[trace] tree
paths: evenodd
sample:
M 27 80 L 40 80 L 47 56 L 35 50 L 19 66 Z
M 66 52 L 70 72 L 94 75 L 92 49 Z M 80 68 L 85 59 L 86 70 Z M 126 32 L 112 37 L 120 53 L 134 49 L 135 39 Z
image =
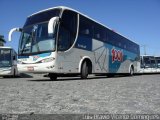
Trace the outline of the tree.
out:
M 7 43 L 6 42 L 3 35 L 0 35 L 0 46 L 3 46 L 5 44 L 3 43 Z
M 0 35 L 0 41 L 5 42 L 6 42 L 3 35 Z

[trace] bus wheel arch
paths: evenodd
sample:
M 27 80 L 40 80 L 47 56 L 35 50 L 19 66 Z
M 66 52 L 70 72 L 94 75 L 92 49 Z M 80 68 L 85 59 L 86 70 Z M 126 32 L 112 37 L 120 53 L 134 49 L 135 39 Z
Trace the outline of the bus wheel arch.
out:
M 92 72 L 92 63 L 89 57 L 83 57 L 85 58 L 81 59 L 79 66 L 79 72 L 81 75 L 82 80 L 83 79 L 87 78 L 88 74 L 91 74 Z

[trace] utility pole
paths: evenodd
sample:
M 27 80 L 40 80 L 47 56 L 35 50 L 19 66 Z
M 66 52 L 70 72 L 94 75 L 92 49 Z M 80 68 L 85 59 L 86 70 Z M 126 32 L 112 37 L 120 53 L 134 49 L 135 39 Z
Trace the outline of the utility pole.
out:
M 146 45 L 141 45 L 142 48 L 143 46 L 144 51 L 144 55 L 147 55 L 146 49 Z
M 146 55 L 146 45 L 144 45 L 144 55 Z

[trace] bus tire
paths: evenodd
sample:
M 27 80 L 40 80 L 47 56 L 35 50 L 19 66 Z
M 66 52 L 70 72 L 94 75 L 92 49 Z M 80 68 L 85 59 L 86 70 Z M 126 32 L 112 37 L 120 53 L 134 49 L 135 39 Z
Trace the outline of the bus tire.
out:
M 106 77 L 110 78 L 115 76 L 115 74 L 111 73 L 106 75 L 108 76 Z
M 129 75 L 132 76 L 134 75 L 134 67 L 132 65 L 130 68 Z
M 57 80 L 57 75 L 52 73 L 48 73 L 50 74 L 48 75 L 50 79 L 50 80 L 55 81 Z
M 81 68 L 81 77 L 82 79 L 86 79 L 88 76 L 89 72 L 89 68 L 86 61 L 84 61 Z

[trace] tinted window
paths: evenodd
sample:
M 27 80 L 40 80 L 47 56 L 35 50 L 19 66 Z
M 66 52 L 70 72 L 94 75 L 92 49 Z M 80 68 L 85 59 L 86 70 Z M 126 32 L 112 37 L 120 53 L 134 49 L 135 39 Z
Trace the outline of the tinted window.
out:
M 116 45 L 116 40 L 114 36 L 114 33 L 113 32 L 109 30 L 108 33 L 108 42 L 113 45 Z
M 94 24 L 94 38 L 101 41 L 106 41 L 106 35 L 105 28 L 102 26 L 98 24 Z
M 139 49 L 139 45 L 137 45 L 137 44 L 133 42 L 118 34 L 111 30 L 106 29 L 106 39 L 107 43 L 112 44 L 114 46 L 121 47 L 119 48 L 125 49 L 131 52 L 138 54 L 140 54 Z
M 80 15 L 80 19 L 79 30 L 79 34 L 81 35 L 85 35 L 89 37 L 92 37 L 93 33 L 93 27 L 91 22 L 93 22 L 88 19 Z
M 58 42 L 58 50 L 63 51 L 64 51 L 70 48 L 73 44 L 76 37 L 77 27 L 77 14 L 71 11 L 67 10 L 66 9 L 63 13 L 60 25 L 59 33 Z
M 91 40 L 91 38 L 96 38 L 94 39 L 99 40 L 110 44 L 114 46 L 116 46 L 120 48 L 125 49 L 131 52 L 138 54 L 140 54 L 139 47 L 140 46 L 135 43 L 131 41 L 110 29 L 106 28 L 103 26 L 91 20 L 90 20 L 87 18 L 80 15 L 79 33 L 80 38 L 81 37 L 83 36 L 83 39 L 87 40 Z
M 59 16 L 60 12 L 61 9 L 53 9 L 51 10 L 50 10 L 36 14 L 30 17 L 28 17 L 24 26 L 24 27 L 30 25 L 42 22 L 49 21 L 52 17 L 57 16 Z

